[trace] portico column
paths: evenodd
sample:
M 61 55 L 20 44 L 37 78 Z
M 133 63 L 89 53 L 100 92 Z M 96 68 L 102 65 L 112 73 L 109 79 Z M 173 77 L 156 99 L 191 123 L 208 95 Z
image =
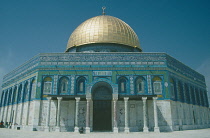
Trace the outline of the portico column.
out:
M 147 97 L 142 97 L 143 103 L 143 115 L 144 123 L 143 132 L 150 132 L 148 131 L 147 120 L 147 115 L 146 111 L 147 113 L 147 108 L 146 103 Z
M 158 125 L 158 121 L 157 108 L 156 99 L 157 101 L 158 97 L 153 97 L 153 101 L 154 111 L 154 124 L 155 124 L 154 128 L 154 132 L 160 132 Z
M 124 132 L 128 132 L 126 133 L 130 132 L 128 125 L 128 101 L 129 97 L 124 97 L 125 111 L 125 125 Z
M 57 112 L 57 122 L 55 131 L 60 132 L 60 109 L 61 111 L 60 105 L 62 98 L 63 97 L 57 97 L 58 101 Z
M 90 102 L 91 98 L 86 98 L 87 100 L 87 104 L 86 111 L 87 109 L 86 114 L 86 130 L 85 128 L 86 132 L 86 133 L 90 133 Z
M 78 123 L 78 117 L 79 105 L 80 97 L 76 97 L 75 100 L 76 98 L 76 104 L 75 117 L 75 125 L 74 132 L 79 132 Z
M 113 98 L 113 102 L 114 116 L 114 128 L 113 129 L 114 133 L 118 133 L 117 119 L 117 101 L 118 99 L 117 98 Z
M 48 101 L 48 106 L 47 110 L 46 123 L 45 130 L 46 132 L 50 132 L 49 126 L 50 120 L 50 114 L 51 104 L 51 100 L 52 98 L 51 97 L 47 97 Z

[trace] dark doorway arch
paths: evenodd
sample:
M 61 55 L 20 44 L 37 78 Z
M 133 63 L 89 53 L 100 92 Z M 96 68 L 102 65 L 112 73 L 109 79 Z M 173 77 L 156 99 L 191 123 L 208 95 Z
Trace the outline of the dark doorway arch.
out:
M 93 109 L 93 131 L 111 131 L 112 129 L 112 123 L 111 110 L 112 92 L 112 88 L 108 83 L 104 82 L 99 82 L 95 84 L 92 89 Z

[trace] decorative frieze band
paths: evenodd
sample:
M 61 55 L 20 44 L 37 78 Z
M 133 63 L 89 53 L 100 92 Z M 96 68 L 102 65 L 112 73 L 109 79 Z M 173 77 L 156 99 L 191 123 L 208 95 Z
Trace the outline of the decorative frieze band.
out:
M 77 53 L 77 54 L 72 53 L 70 54 L 55 54 L 41 55 L 39 59 L 42 61 L 84 61 L 120 61 L 136 61 L 145 60 L 149 61 L 156 60 L 166 60 L 165 54 L 161 53 L 147 53 L 143 54 L 141 53 L 133 54 L 125 53 L 127 54 L 122 53 L 114 54 L 101 54 L 85 53 L 81 54 Z

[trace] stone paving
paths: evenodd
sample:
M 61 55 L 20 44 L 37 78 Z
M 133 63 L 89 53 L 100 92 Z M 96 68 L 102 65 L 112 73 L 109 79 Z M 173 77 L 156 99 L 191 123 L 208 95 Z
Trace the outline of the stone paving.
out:
M 123 133 L 124 132 L 119 133 L 105 132 L 94 132 L 87 134 L 81 134 L 70 132 L 49 132 L 35 131 L 17 130 L 2 128 L 0 128 L 0 138 L 152 138 L 156 137 L 161 138 L 210 138 L 210 128 L 207 129 L 191 130 L 180 131 L 168 132 L 155 133 L 153 132 L 145 133 L 141 132 Z

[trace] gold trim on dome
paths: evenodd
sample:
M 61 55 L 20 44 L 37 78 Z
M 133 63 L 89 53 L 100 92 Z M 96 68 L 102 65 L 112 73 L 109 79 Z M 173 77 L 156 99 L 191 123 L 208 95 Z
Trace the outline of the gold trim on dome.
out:
M 89 19 L 87 20 L 77 27 L 71 35 L 68 42 L 67 46 L 67 50 L 72 47 L 76 45 L 76 46 L 80 46 L 85 44 L 100 43 L 110 43 L 121 44 L 133 47 L 137 47 L 141 49 L 138 37 L 131 27 L 127 24 L 121 20 L 113 16 L 101 15 L 102 16 L 97 16 Z

